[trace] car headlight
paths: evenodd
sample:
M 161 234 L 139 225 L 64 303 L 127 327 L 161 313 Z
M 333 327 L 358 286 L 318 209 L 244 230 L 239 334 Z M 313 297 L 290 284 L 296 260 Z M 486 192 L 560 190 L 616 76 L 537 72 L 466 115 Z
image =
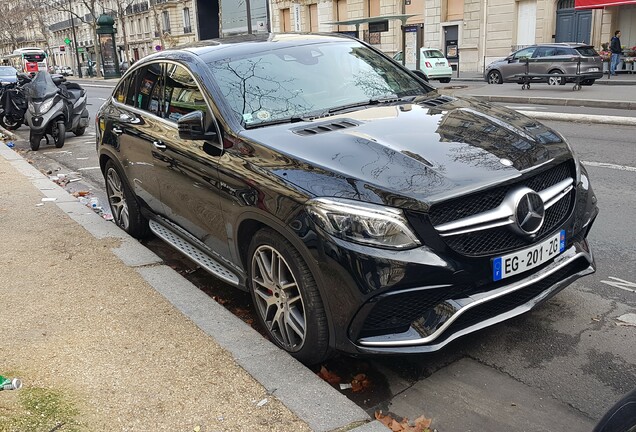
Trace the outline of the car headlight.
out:
M 341 239 L 371 246 L 390 249 L 409 249 L 421 244 L 408 225 L 408 223 L 401 210 L 394 208 L 356 201 L 338 198 L 318 198 L 307 201 L 307 211 L 315 223 L 330 234 Z
M 56 98 L 50 98 L 42 103 L 40 106 L 40 113 L 43 114 L 49 111 L 50 110 L 54 103 Z

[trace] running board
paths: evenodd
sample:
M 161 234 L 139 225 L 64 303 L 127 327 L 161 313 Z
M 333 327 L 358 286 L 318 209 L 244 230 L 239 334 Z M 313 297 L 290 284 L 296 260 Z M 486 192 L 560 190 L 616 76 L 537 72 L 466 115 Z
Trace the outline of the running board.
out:
M 150 229 L 155 235 L 169 244 L 185 255 L 208 272 L 226 282 L 235 286 L 239 286 L 239 279 L 237 276 L 200 249 L 162 225 L 150 219 L 149 224 Z

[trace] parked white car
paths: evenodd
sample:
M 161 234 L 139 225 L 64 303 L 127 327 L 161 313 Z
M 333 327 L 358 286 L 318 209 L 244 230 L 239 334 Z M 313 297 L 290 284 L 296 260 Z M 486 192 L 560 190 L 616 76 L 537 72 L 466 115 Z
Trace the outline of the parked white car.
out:
M 440 50 L 432 48 L 420 48 L 420 64 L 418 69 L 422 71 L 426 76 L 427 80 L 438 80 L 443 83 L 447 83 L 450 82 L 452 74 L 452 69 L 444 55 Z M 402 52 L 400 51 L 393 56 L 394 60 L 402 63 Z M 410 63 L 406 62 L 406 67 L 410 69 L 416 69 L 414 63 Z

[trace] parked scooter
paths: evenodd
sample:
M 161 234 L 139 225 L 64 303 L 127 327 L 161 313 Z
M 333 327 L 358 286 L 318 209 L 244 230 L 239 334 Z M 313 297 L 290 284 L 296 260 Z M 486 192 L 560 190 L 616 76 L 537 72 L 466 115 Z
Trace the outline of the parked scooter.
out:
M 50 143 L 48 136 L 52 136 L 55 147 L 60 148 L 64 145 L 66 131 L 72 132 L 77 136 L 83 135 L 89 123 L 89 115 L 86 105 L 87 99 L 85 90 L 76 83 L 67 83 L 65 78 L 60 75 L 51 75 L 47 72 L 39 72 L 25 90 L 27 98 L 28 109 L 25 119 L 30 128 L 30 145 L 32 150 L 38 150 L 43 139 Z
M 27 105 L 26 98 L 24 92 L 24 86 L 32 80 L 25 74 L 17 74 L 18 81 L 14 83 L 5 84 L 0 91 L 0 125 L 9 130 L 15 130 L 19 128 L 24 121 Z

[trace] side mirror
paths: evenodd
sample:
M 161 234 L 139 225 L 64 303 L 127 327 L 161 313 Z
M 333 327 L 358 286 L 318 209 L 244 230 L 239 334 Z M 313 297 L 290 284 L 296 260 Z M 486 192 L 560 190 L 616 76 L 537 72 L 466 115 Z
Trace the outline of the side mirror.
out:
M 212 140 L 217 138 L 217 134 L 213 132 L 205 132 L 204 120 L 205 116 L 202 111 L 194 111 L 183 116 L 177 120 L 179 138 L 190 140 Z
M 421 79 L 427 82 L 429 81 L 426 75 L 420 70 L 411 70 L 411 72 L 418 76 Z

